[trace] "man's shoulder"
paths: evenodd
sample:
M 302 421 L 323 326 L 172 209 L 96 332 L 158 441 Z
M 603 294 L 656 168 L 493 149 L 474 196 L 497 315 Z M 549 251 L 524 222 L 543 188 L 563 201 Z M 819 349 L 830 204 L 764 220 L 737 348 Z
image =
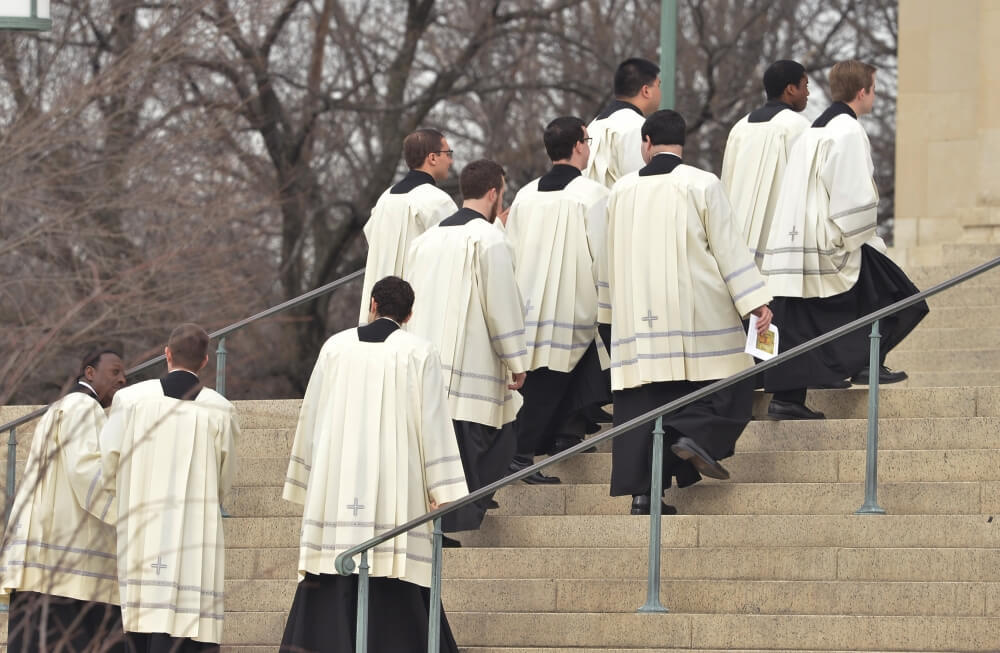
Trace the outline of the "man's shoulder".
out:
M 721 183 L 719 177 L 712 172 L 687 164 L 681 164 L 668 176 L 677 175 L 677 179 L 682 180 L 692 187 L 707 188 Z
M 357 327 L 351 327 L 331 335 L 323 344 L 320 351 L 320 357 L 330 354 L 350 344 L 360 342 L 357 333 Z
M 231 410 L 235 409 L 234 405 L 222 395 L 213 389 L 203 387 L 192 403 L 203 406 L 221 409 Z
M 512 207 L 518 203 L 534 196 L 538 192 L 538 187 L 541 177 L 539 177 L 530 181 L 523 186 L 521 188 L 516 194 L 512 203 Z
M 162 395 L 162 386 L 158 379 L 152 379 L 127 386 L 117 391 L 115 398 L 117 401 L 122 403 L 135 401 L 152 396 Z
M 567 186 L 565 190 L 578 197 L 586 204 L 591 204 L 607 197 L 610 191 L 606 186 L 596 181 L 582 175 L 573 179 Z
M 801 129 L 808 128 L 810 124 L 809 120 L 805 118 L 802 114 L 791 109 L 786 109 L 776 114 L 770 122 L 775 124 L 775 126 L 785 129 Z
M 52 403 L 49 407 L 48 412 L 61 412 L 65 413 L 78 412 L 83 412 L 93 410 L 102 410 L 100 403 L 92 396 L 88 393 L 80 392 L 71 392 Z
M 587 132 L 597 129 L 613 132 L 624 132 L 631 131 L 642 126 L 645 120 L 645 118 L 634 110 L 629 108 L 621 108 L 605 118 L 596 119 L 589 124 Z
M 428 340 L 416 334 L 410 332 L 404 329 L 400 329 L 393 332 L 385 342 L 398 351 L 406 352 L 421 360 L 435 352 L 434 345 Z

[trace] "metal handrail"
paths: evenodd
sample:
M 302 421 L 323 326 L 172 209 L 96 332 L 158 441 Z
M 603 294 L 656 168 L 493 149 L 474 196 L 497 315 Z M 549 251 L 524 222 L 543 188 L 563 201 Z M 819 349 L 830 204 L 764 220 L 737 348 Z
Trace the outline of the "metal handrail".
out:
M 307 292 L 294 298 L 278 304 L 209 334 L 210 340 L 223 339 L 228 335 L 252 323 L 302 304 L 310 300 L 328 293 L 358 278 L 364 273 L 364 269 L 360 269 L 341 278 Z M 43 415 L 49 406 L 44 406 L 30 413 L 0 426 L 0 432 L 12 429 Z M 126 376 L 136 373 L 165 360 L 165 356 L 160 354 L 125 371 Z M 226 351 L 223 344 L 223 357 Z
M 363 627 L 367 622 L 367 586 L 368 571 L 367 552 L 376 546 L 427 522 L 433 521 L 433 558 L 430 609 L 432 619 L 440 605 L 441 570 L 439 561 L 442 542 L 441 521 L 443 517 L 496 492 L 552 465 L 563 461 L 632 429 L 655 420 L 651 488 L 653 492 L 662 490 L 662 422 L 663 416 L 740 382 L 870 324 L 872 328 L 870 361 L 868 454 L 865 503 L 857 514 L 885 514 L 875 501 L 873 475 L 878 466 L 874 457 L 877 453 L 878 321 L 923 301 L 929 297 L 960 284 L 1000 265 L 999 257 L 938 284 L 855 320 L 724 379 L 719 380 L 585 440 L 561 452 L 474 491 L 462 498 L 407 522 L 346 550 L 335 558 L 335 568 L 341 575 L 350 575 L 355 569 L 354 556 L 361 555 L 358 603 L 357 651 L 365 651 L 367 639 Z M 658 613 L 668 612 L 659 602 L 659 523 L 661 508 L 660 495 L 651 493 L 651 531 L 649 564 L 651 569 L 646 602 L 638 611 Z M 440 625 L 436 619 L 429 622 L 429 652 L 437 653 L 436 634 Z M 655 563 L 657 574 L 651 571 Z

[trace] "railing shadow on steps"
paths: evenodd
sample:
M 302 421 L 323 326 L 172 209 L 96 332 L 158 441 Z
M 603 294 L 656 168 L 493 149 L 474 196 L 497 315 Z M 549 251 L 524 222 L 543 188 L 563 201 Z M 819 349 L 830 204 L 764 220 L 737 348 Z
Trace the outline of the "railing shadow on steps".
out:
M 718 381 L 586 440 L 564 451 L 471 493 L 462 499 L 419 517 L 341 553 L 335 561 L 338 572 L 345 575 L 353 573 L 355 568 L 354 557 L 359 556 L 358 634 L 367 632 L 368 550 L 430 520 L 434 523 L 428 652 L 439 652 L 442 542 L 441 517 L 549 466 L 574 456 L 593 446 L 634 428 L 654 421 L 651 497 L 662 495 L 663 416 L 817 347 L 871 324 L 869 404 L 865 498 L 857 514 L 885 514 L 877 502 L 877 455 L 879 340 L 878 321 L 938 293 L 953 287 L 1000 265 L 1000 258 L 996 258 L 906 299 L 863 317 L 729 377 Z M 218 339 L 216 389 L 224 395 L 227 351 L 224 342 L 227 336 L 251 324 L 329 293 L 363 275 L 364 270 L 358 270 L 341 278 L 253 315 L 209 334 L 211 340 Z M 638 612 L 667 613 L 659 598 L 661 502 L 655 499 L 651 504 L 647 601 Z M 15 482 L 17 441 L 16 428 L 44 414 L 46 406 L 0 426 L 0 432 L 9 431 L 7 465 L 7 503 L 5 511 L 5 525 L 8 520 L 16 488 Z M 127 370 L 125 375 L 131 375 L 164 361 L 164 356 L 160 355 Z M 365 653 L 368 638 L 359 635 L 356 639 L 358 653 Z
M 999 257 L 905 299 L 862 317 L 729 377 L 718 381 L 585 440 L 570 448 L 470 493 L 466 496 L 348 549 L 337 556 L 334 566 L 341 575 L 359 574 L 356 643 L 356 653 L 367 653 L 367 637 L 369 580 L 368 550 L 429 521 L 433 521 L 432 573 L 429 608 L 428 653 L 440 653 L 442 542 L 441 517 L 496 492 L 550 466 L 571 458 L 598 444 L 611 440 L 629 430 L 654 422 L 652 458 L 647 600 L 637 611 L 641 613 L 665 613 L 669 610 L 660 602 L 660 549 L 663 442 L 663 416 L 725 388 L 747 380 L 760 373 L 854 331 L 871 325 L 869 368 L 869 404 L 866 465 L 865 498 L 856 514 L 886 514 L 877 501 L 877 454 L 879 390 L 879 321 L 945 290 L 951 288 L 1000 265 Z

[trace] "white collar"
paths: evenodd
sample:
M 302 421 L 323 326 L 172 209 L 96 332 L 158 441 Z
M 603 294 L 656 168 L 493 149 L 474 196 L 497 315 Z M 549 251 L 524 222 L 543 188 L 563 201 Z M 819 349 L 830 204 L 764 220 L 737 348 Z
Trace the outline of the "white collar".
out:
M 99 396 L 96 390 L 88 382 L 80 380 L 77 380 L 79 384 L 84 386 L 90 390 L 94 395 L 94 397 Z

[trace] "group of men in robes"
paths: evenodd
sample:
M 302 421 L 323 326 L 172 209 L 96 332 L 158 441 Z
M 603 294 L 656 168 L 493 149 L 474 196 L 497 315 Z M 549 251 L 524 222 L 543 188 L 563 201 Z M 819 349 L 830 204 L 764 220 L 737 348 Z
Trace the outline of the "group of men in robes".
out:
M 126 386 L 120 353 L 106 348 L 86 357 L 73 390 L 49 407 L 36 428 L 23 480 L 16 495 L 0 563 L 2 593 L 10 595 L 8 650 L 13 652 L 106 650 L 133 653 L 189 653 L 219 650 L 224 616 L 224 542 L 219 504 L 231 485 L 239 429 L 232 404 L 199 382 L 198 373 L 207 363 L 208 334 L 196 324 L 184 324 L 173 330 L 164 351 L 169 372 L 162 378 Z

